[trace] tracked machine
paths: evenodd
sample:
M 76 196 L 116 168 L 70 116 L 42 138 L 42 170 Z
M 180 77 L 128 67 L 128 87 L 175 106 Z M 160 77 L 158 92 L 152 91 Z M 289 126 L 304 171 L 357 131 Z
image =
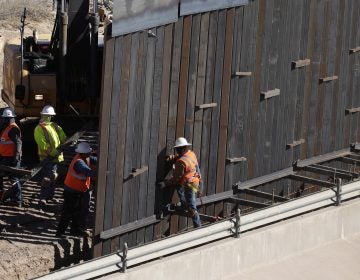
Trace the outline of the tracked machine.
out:
M 101 74 L 102 48 L 102 37 L 98 34 L 100 20 L 97 11 L 98 1 L 80 0 L 57 0 L 56 13 L 52 34 L 38 34 L 35 30 L 32 36 L 24 37 L 26 8 L 21 18 L 20 38 L 9 41 L 4 47 L 3 86 L 1 94 L 4 101 L 22 117 L 34 117 L 39 116 L 40 109 L 46 104 L 54 106 L 59 116 L 74 115 L 74 111 L 83 116 L 98 116 Z

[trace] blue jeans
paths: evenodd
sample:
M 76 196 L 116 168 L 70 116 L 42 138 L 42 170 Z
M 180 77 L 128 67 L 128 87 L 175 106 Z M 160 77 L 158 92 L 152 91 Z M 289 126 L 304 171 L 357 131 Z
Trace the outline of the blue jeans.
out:
M 189 211 L 190 214 L 192 219 L 194 228 L 196 228 L 201 227 L 201 223 L 199 214 L 197 210 L 196 203 L 196 194 L 192 189 L 182 186 L 181 186 L 177 188 L 177 190 L 181 203 L 182 207 Z
M 45 159 L 44 162 L 42 171 L 43 177 L 43 179 L 41 183 L 40 198 L 40 199 L 44 199 L 48 200 L 53 198 L 55 191 L 55 175 L 57 174 L 57 170 L 58 166 L 57 167 L 57 162 L 55 162 L 50 159 Z
M 19 203 L 21 203 L 21 184 L 18 177 L 15 176 L 10 173 L 6 177 L 8 177 L 11 184 L 11 186 L 5 193 L 5 194 L 3 198 L 4 201 L 8 199 L 10 199 Z M 15 163 L 13 157 L 1 157 L 0 160 L 0 164 L 7 166 L 20 168 L 20 162 Z M 0 191 L 3 191 L 3 181 L 4 173 L 1 173 L 0 178 Z

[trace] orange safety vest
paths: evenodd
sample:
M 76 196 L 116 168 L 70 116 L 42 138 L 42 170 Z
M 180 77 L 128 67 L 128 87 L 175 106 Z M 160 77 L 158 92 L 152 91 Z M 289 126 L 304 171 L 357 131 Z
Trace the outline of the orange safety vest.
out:
M 77 154 L 72 161 L 69 167 L 64 183 L 65 185 L 74 190 L 80 192 L 84 192 L 89 189 L 90 185 L 90 177 L 88 177 L 82 174 L 77 173 L 74 169 L 74 165 L 78 160 L 82 160 L 79 154 Z M 89 158 L 85 161 L 88 166 L 90 166 L 90 158 Z
M 201 179 L 200 175 L 197 171 L 198 162 L 195 153 L 189 150 L 177 160 L 180 161 L 185 165 L 185 171 L 183 176 L 180 182 L 180 184 L 186 186 L 189 184 L 192 185 L 188 187 L 194 187 L 198 188 L 199 183 Z
M 20 130 L 16 123 L 12 123 L 6 127 L 1 134 L 0 145 L 0 156 L 11 157 L 15 156 L 16 154 L 16 143 L 13 142 L 10 138 L 8 134 L 11 129 L 15 127 L 16 128 L 20 131 Z

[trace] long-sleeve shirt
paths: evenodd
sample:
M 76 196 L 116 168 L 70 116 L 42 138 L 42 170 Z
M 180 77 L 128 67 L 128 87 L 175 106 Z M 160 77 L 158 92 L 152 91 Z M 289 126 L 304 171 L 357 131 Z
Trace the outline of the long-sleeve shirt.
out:
M 85 175 L 87 177 L 95 177 L 97 173 L 82 160 L 78 160 L 74 165 L 74 169 L 77 173 Z M 94 166 L 97 164 L 97 157 L 93 156 L 90 156 L 90 164 Z

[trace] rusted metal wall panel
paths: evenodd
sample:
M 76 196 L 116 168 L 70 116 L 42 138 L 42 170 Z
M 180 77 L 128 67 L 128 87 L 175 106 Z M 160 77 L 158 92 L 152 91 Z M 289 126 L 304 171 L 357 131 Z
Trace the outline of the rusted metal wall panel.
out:
M 100 144 L 99 175 L 97 181 L 97 203 L 94 256 L 116 251 L 126 242 L 132 247 L 187 229 L 191 223 L 187 218 L 172 215 L 155 224 L 103 241 L 98 238 L 100 232 L 158 214 L 165 204 L 178 199 L 173 189 L 161 190 L 156 183 L 163 180 L 169 171 L 164 164 L 165 155 L 171 153 L 176 137 L 187 136 L 199 158 L 207 197 L 230 189 L 234 183 L 258 177 L 292 166 L 294 161 L 349 147 L 350 143 L 360 140 L 360 113 L 346 113 L 345 109 L 360 107 L 359 82 L 360 52 L 352 53 L 350 49 L 360 45 L 359 19 L 360 2 L 355 0 L 300 0 L 293 2 L 285 0 L 253 0 L 245 6 L 183 16 L 175 23 L 159 26 L 153 30 L 155 37 L 143 32 L 136 32 L 107 40 L 103 84 Z M 297 196 L 301 184 L 285 179 L 276 183 L 263 185 L 259 190 L 283 196 Z M 223 203 L 213 203 L 200 208 L 202 212 L 212 215 L 225 214 Z M 279 89 L 281 94 L 265 99 L 261 97 L 261 92 Z M 136 177 L 129 176 L 133 169 L 148 166 L 147 170 Z M 297 69 L 292 62 L 306 59 L 311 61 Z M 225 158 L 246 157 L 247 161 L 231 162 Z M 197 105 L 216 103 L 215 107 L 198 109 Z M 320 79 L 335 75 L 339 78 L 326 82 Z M 243 196 L 261 202 L 262 198 Z M 252 73 L 239 77 L 236 72 Z

